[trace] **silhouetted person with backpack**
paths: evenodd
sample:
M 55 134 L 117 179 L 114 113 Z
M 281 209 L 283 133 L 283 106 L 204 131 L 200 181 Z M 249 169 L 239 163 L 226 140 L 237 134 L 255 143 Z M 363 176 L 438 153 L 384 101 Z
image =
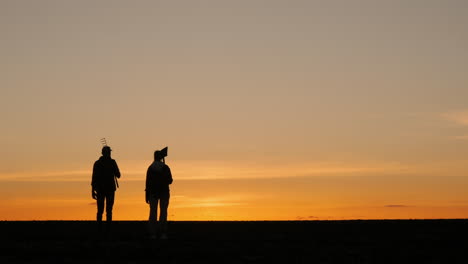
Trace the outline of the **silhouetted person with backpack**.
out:
M 114 202 L 116 187 L 118 187 L 117 179 L 121 176 L 119 169 L 115 160 L 111 158 L 111 148 L 105 145 L 102 149 L 102 156 L 94 164 L 92 178 L 92 198 L 97 200 L 97 220 L 99 229 L 101 230 L 102 221 L 102 217 L 104 210 L 104 204 L 106 207 L 106 212 L 107 230 L 109 230 L 112 219 L 112 211 Z
M 164 160 L 165 154 L 161 151 L 154 151 L 154 162 L 148 167 L 146 178 L 145 201 L 150 205 L 149 222 L 149 226 L 150 234 L 152 239 L 156 238 L 157 231 L 158 233 L 159 231 L 161 239 L 167 239 L 167 211 L 169 203 L 170 193 L 169 186 L 173 181 L 171 171 L 168 165 L 166 165 Z M 157 216 L 158 202 L 160 209 L 159 225 L 158 227 Z

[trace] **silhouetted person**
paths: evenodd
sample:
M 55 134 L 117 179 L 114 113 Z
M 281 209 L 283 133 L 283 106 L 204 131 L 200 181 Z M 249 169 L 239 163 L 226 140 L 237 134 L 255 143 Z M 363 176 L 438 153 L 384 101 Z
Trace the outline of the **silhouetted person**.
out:
M 111 148 L 108 146 L 104 146 L 102 149 L 102 156 L 94 164 L 92 178 L 92 198 L 97 200 L 97 220 L 99 228 L 100 230 L 102 222 L 102 217 L 104 210 L 104 205 L 106 205 L 106 213 L 107 227 L 109 230 L 112 220 L 112 211 L 113 207 L 116 188 L 116 184 L 117 180 L 116 178 L 120 178 L 121 175 L 119 169 L 115 160 L 111 158 Z
M 156 238 L 156 233 L 160 231 L 161 239 L 167 239 L 167 211 L 169 203 L 170 193 L 169 186 L 173 181 L 171 171 L 168 165 L 165 164 L 164 160 L 164 156 L 161 151 L 154 151 L 154 161 L 147 170 L 145 195 L 146 203 L 149 203 L 150 207 L 149 220 L 149 227 L 151 238 Z M 160 206 L 159 226 L 158 227 L 157 216 L 158 202 Z

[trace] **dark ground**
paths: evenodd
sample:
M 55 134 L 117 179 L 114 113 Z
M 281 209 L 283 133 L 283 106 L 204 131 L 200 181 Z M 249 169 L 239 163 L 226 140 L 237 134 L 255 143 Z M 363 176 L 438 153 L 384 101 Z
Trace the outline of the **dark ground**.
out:
M 468 220 L 407 220 L 359 221 L 318 221 L 254 222 L 169 222 L 169 240 L 149 240 L 146 231 L 146 222 L 130 222 L 122 221 L 114 222 L 112 233 L 103 239 L 96 235 L 96 223 L 87 221 L 44 221 L 22 222 L 0 222 L 1 243 L 0 248 L 0 263 L 177 263 L 363 263 L 468 263 Z

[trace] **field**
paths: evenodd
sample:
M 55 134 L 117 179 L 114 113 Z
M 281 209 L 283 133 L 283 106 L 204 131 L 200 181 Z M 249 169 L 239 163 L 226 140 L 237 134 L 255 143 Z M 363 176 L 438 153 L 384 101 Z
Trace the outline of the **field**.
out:
M 109 235 L 99 236 L 96 232 L 96 223 L 88 221 L 43 221 L 21 222 L 0 222 L 1 241 L 0 250 L 0 263 L 171 263 L 407 263 L 468 263 L 468 220 L 357 220 L 348 221 L 222 222 L 169 222 L 169 240 L 150 240 L 147 234 L 146 222 L 138 221 L 115 221 Z

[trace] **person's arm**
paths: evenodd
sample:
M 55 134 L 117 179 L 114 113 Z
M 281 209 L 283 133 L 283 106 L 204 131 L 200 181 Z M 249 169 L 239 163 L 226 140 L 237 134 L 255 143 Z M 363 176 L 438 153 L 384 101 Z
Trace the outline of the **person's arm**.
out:
M 146 174 L 145 191 L 145 199 L 146 203 L 149 203 L 149 191 L 148 187 L 149 189 L 150 173 L 150 167 L 149 167 Z
M 97 168 L 96 163 L 94 163 L 92 176 L 92 180 L 91 184 L 92 188 L 92 197 L 93 199 L 97 199 L 96 187 L 97 181 Z
M 169 167 L 169 166 L 166 165 L 167 169 L 167 176 L 168 184 L 172 184 L 173 180 L 171 171 Z
M 115 177 L 120 178 L 121 176 L 121 174 L 117 164 L 115 160 L 114 161 L 114 173 Z

